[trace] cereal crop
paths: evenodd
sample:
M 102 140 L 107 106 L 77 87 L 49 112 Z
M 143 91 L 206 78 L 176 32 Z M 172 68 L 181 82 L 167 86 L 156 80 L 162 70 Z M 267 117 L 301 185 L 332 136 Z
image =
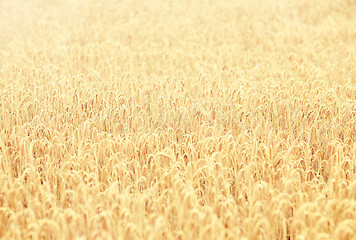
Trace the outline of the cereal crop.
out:
M 356 0 L 146 0 L 0 0 L 0 239 L 175 239 L 179 240 L 212 239 L 325 239 L 356 240 Z

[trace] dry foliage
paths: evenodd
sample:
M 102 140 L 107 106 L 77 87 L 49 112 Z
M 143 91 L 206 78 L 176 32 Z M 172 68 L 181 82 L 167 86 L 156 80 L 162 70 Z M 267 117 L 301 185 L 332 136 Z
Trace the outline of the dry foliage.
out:
M 356 2 L 352 0 L 220 0 L 176 0 L 123 1 L 65 0 L 0 0 L 0 237 L 4 239 L 347 239 L 356 239 Z

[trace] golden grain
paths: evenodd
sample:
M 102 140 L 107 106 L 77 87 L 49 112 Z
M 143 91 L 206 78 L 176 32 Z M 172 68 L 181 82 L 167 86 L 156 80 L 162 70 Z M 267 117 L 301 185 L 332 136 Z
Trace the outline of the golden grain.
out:
M 0 239 L 343 239 L 356 239 L 356 47 L 356 5 L 354 0 L 303 0 L 299 1 L 283 0 L 220 1 L 106 0 L 48 1 L 2 0 L 0 4 L 0 207 Z

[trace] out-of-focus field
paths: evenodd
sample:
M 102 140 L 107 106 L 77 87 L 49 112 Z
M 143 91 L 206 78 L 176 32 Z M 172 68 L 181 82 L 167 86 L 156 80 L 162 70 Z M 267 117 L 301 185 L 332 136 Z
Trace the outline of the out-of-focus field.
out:
M 7 239 L 288 239 L 356 239 L 356 0 L 220 0 L 176 0 L 123 1 L 65 0 L 0 0 L 0 238 Z

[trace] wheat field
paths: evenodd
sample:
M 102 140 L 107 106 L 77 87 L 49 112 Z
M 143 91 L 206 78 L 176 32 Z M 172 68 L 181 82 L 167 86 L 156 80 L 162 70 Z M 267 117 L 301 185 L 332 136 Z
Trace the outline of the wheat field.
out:
M 179 240 L 212 239 L 356 239 L 356 0 L 150 0 L 146 1 L 132 0 L 0 0 L 0 239 L 175 239 Z

